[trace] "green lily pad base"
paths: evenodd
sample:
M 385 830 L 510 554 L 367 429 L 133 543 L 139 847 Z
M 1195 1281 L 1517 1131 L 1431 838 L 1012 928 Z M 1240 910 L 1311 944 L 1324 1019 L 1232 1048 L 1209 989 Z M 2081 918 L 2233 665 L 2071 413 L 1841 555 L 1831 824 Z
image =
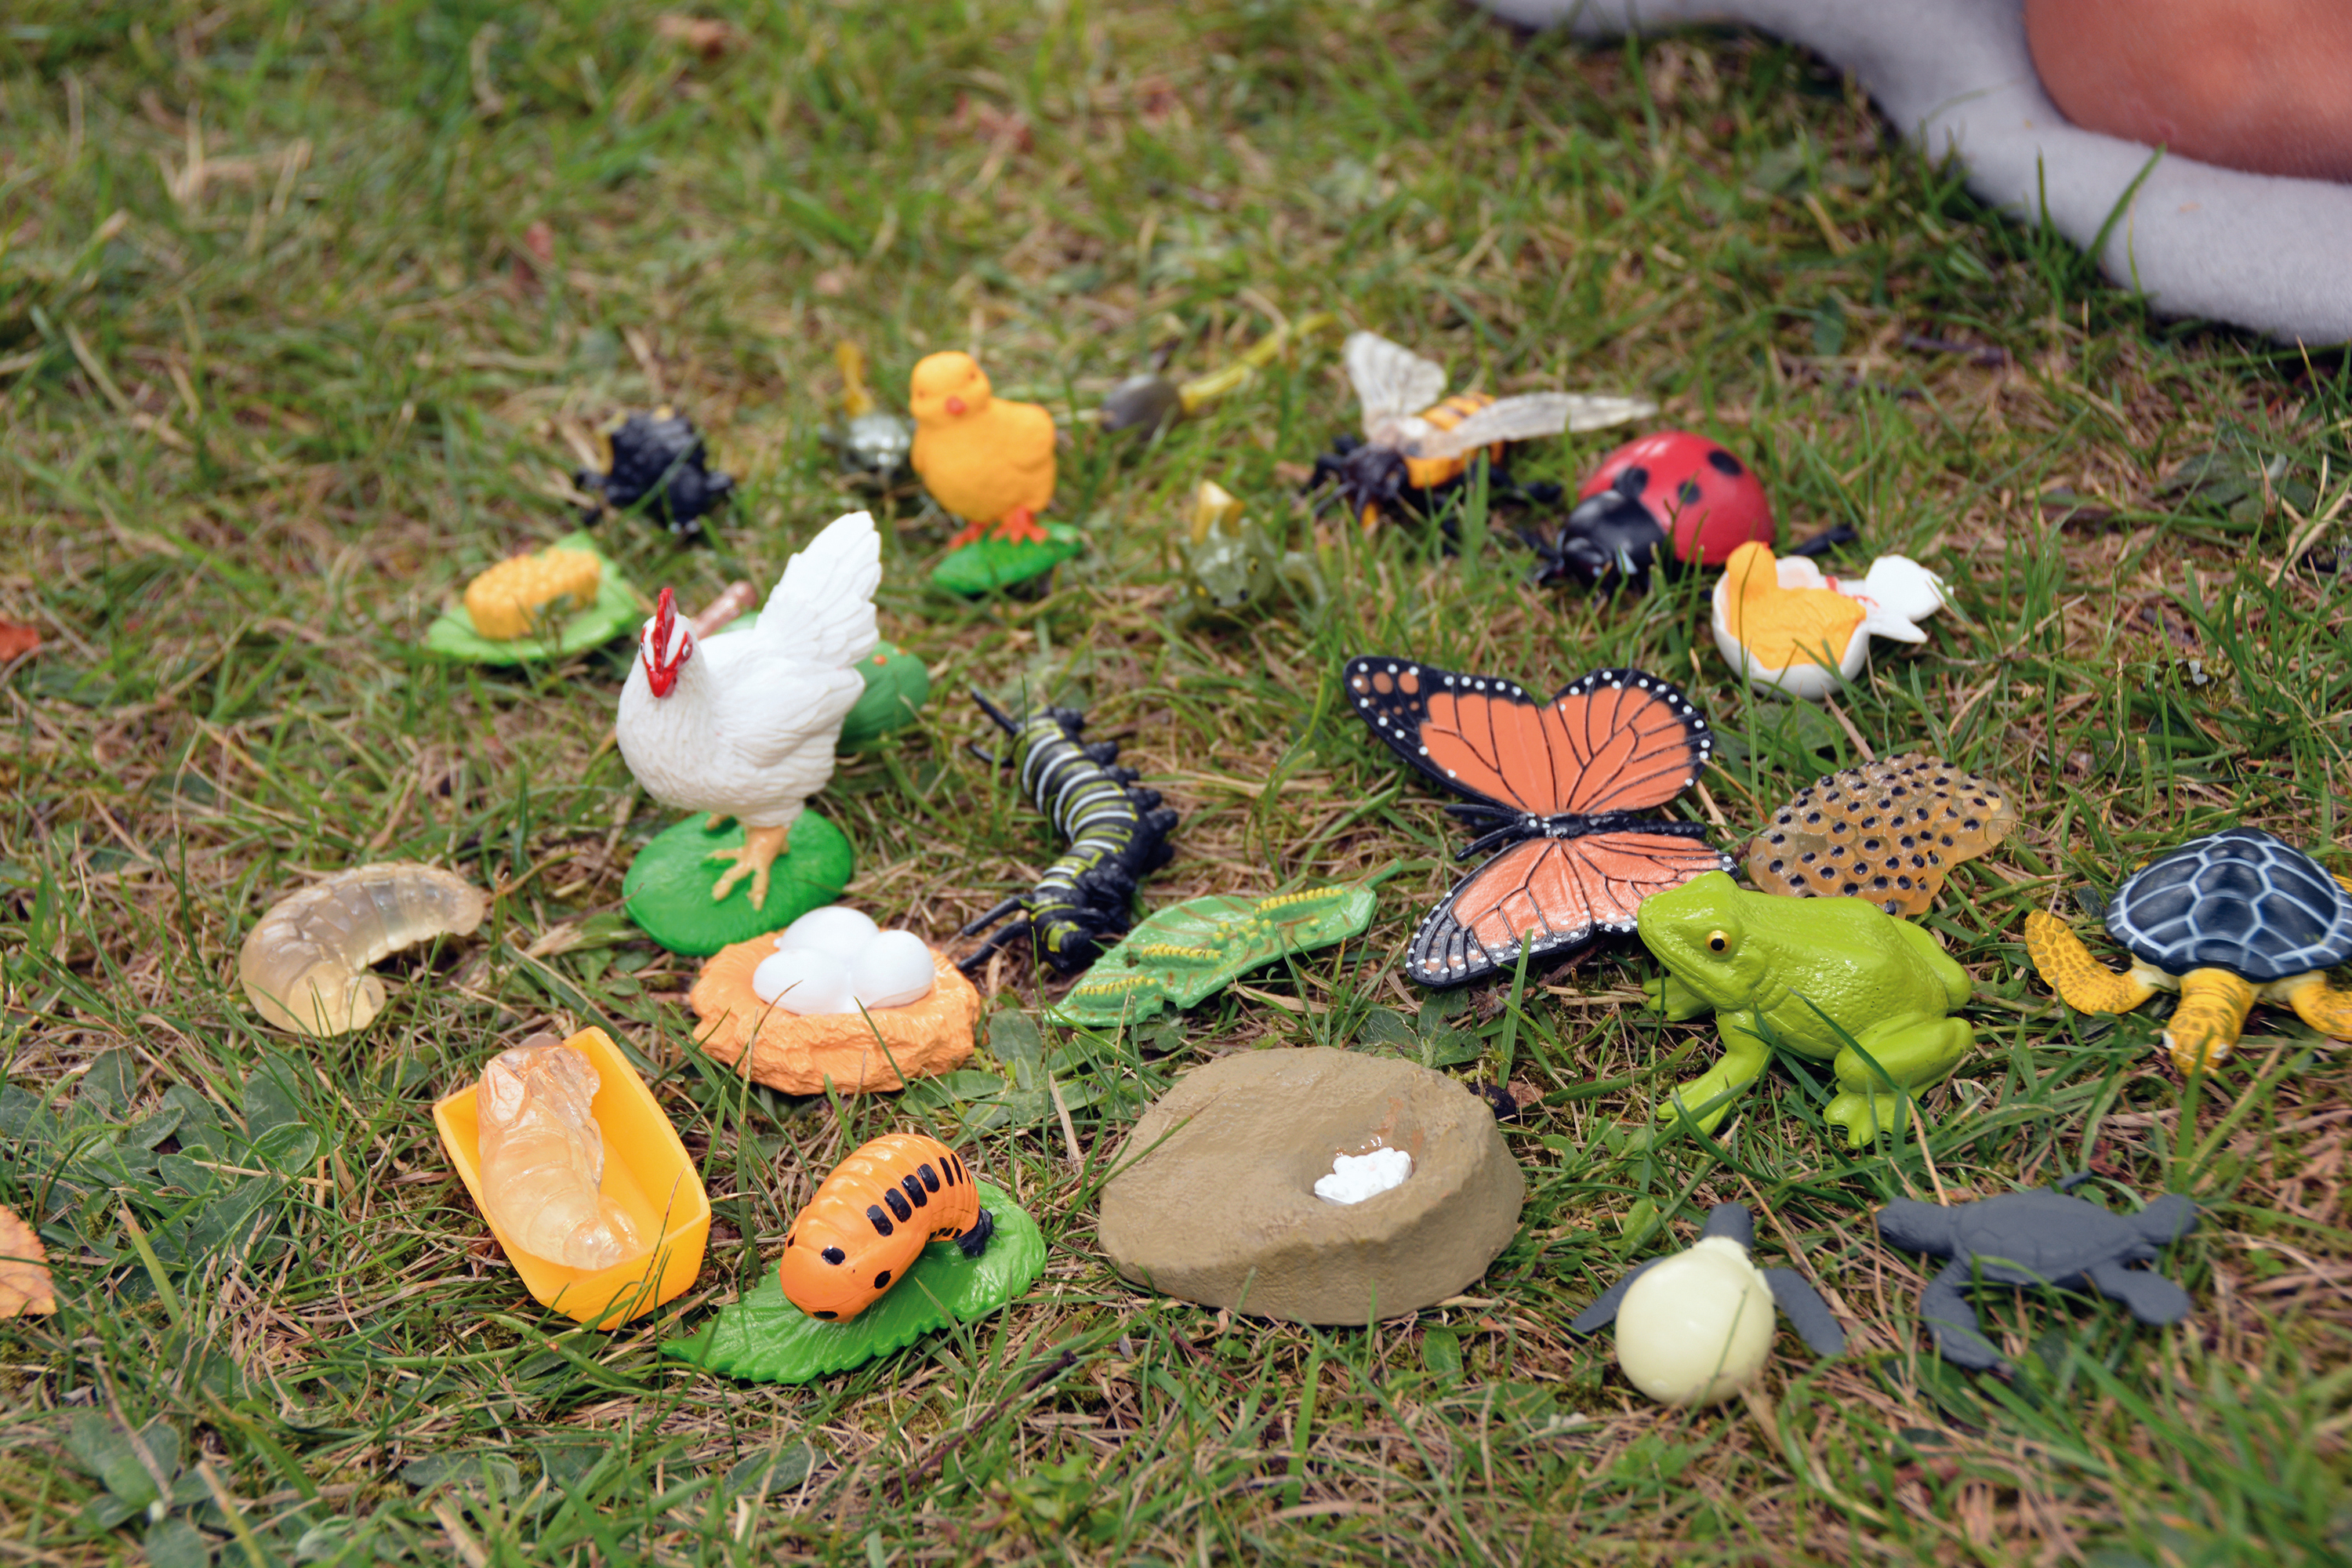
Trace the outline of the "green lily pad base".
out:
M 730 944 L 780 930 L 800 915 L 836 900 L 853 874 L 854 854 L 846 836 L 824 818 L 805 810 L 792 826 L 787 851 L 774 861 L 763 907 L 751 907 L 749 876 L 739 881 L 723 900 L 713 900 L 710 890 L 729 867 L 708 858 L 716 851 L 738 847 L 746 841 L 742 826 L 731 821 L 716 831 L 705 828 L 703 816 L 689 817 L 659 834 L 637 855 L 624 880 L 625 903 L 631 919 L 661 946 L 676 953 L 705 957 Z
M 977 1183 L 982 1205 L 994 1219 L 994 1234 L 980 1258 L 968 1260 L 951 1240 L 930 1244 L 898 1284 L 858 1316 L 845 1322 L 821 1322 L 788 1301 L 772 1269 L 754 1288 L 693 1335 L 665 1342 L 661 1353 L 725 1375 L 751 1382 L 798 1384 L 853 1368 L 910 1344 L 921 1335 L 953 1321 L 973 1322 L 993 1312 L 1024 1292 L 1044 1270 L 1045 1244 L 1035 1221 L 992 1184 Z
M 866 689 L 844 721 L 836 746 L 843 751 L 856 750 L 913 721 L 930 693 L 930 682 L 924 660 L 883 641 L 857 667 Z
M 570 657 L 599 646 L 633 629 L 643 616 L 635 591 L 597 546 L 593 536 L 583 531 L 558 540 L 553 547 L 595 554 L 603 569 L 594 603 L 553 629 L 551 635 L 499 641 L 480 637 L 462 604 L 443 614 L 427 629 L 423 645 L 430 651 L 444 658 L 493 665 L 510 665 Z
M 1359 936 L 1369 928 L 1377 901 L 1372 889 L 1360 884 L 1345 884 L 1256 899 L 1235 895 L 1210 895 L 1160 910 L 1140 923 L 1097 962 L 1052 1011 L 1060 1021 L 1099 1028 L 1149 1019 L 1169 1005 L 1185 1008 L 1196 1005 L 1244 973 L 1291 954 Z
M 956 594 L 975 596 L 1006 588 L 1046 574 L 1080 552 L 1084 540 L 1078 530 L 1066 523 L 1048 524 L 1046 541 L 1016 542 L 987 537 L 950 552 L 934 568 L 930 579 L 936 586 Z

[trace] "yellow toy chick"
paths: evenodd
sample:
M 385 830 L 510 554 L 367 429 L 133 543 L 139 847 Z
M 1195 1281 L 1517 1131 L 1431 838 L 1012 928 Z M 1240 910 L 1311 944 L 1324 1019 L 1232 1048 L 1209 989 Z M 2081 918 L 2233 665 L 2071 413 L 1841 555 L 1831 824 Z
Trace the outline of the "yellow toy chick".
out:
M 916 425 L 911 464 L 939 505 L 968 524 L 950 542 L 952 549 L 986 536 L 1012 542 L 1044 542 L 1047 536 L 1034 517 L 1050 503 L 1055 486 L 1055 427 L 1050 413 L 1039 405 L 993 398 L 988 378 L 970 354 L 946 351 L 919 361 L 912 373 L 909 405 Z

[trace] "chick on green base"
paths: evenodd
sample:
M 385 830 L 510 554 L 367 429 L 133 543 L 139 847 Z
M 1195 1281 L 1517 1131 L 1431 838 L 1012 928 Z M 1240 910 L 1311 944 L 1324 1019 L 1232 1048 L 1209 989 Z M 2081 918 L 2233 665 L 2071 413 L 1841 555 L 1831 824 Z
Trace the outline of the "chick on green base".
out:
M 1039 405 L 994 398 L 987 375 L 969 354 L 949 351 L 928 356 L 917 363 L 911 377 L 909 406 L 917 426 L 909 460 L 929 491 L 945 510 L 966 521 L 966 527 L 950 541 L 951 549 L 987 536 L 1012 542 L 1044 542 L 1047 536 L 1034 520 L 1051 501 L 1055 487 L 1055 426 L 1050 413 Z

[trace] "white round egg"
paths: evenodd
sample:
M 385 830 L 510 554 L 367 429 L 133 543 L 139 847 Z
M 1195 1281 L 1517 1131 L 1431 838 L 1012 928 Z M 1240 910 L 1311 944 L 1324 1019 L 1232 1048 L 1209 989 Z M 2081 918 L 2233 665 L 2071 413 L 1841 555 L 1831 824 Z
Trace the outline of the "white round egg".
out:
M 782 949 L 763 959 L 752 974 L 752 989 L 761 1000 L 802 1016 L 843 1013 L 854 1010 L 846 966 L 841 959 L 826 952 L 805 948 Z
M 908 931 L 880 931 L 848 963 L 848 984 L 853 995 L 869 1008 L 898 1007 L 919 1001 L 933 990 L 937 971 L 930 950 L 920 938 Z
M 1712 1405 L 1729 1397 L 1759 1375 L 1776 1331 L 1775 1304 L 1769 1284 L 1737 1241 L 1719 1237 L 1702 1240 L 1687 1251 L 1664 1259 L 1642 1273 L 1624 1295 L 1617 1312 L 1617 1357 L 1627 1378 L 1650 1397 L 1668 1405 Z
M 812 950 L 830 953 L 847 963 L 880 932 L 874 920 L 852 907 L 835 904 L 813 910 L 791 922 L 776 939 L 777 950 Z

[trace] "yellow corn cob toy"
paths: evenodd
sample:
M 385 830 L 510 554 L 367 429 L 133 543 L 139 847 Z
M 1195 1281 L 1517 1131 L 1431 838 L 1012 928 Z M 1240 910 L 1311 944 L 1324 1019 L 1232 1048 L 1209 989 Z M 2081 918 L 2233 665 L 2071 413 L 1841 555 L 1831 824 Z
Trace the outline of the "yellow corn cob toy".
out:
M 601 583 L 602 564 L 597 556 L 586 552 L 551 548 L 539 552 L 510 558 L 485 571 L 469 583 L 464 594 L 464 605 L 478 635 L 492 641 L 509 641 L 530 634 L 543 623 L 584 607 L 594 600 Z

